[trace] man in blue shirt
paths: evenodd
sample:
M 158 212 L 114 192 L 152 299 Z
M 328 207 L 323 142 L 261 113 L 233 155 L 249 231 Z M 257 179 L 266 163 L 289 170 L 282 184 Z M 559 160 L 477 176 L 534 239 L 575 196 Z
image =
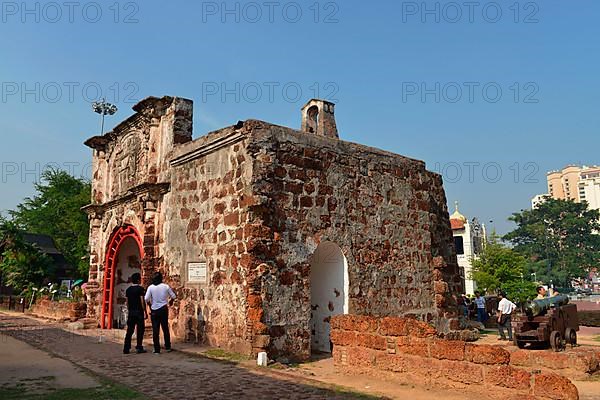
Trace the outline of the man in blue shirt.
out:
M 475 296 L 474 303 L 476 304 L 477 310 L 477 321 L 483 323 L 488 319 L 488 316 L 486 310 L 486 305 L 485 298 L 481 296 L 479 291 L 475 291 Z

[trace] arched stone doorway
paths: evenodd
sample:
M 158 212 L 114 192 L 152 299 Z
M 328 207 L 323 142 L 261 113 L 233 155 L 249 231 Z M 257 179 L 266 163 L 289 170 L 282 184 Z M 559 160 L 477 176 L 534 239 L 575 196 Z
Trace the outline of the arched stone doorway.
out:
M 349 281 L 347 261 L 339 246 L 332 242 L 323 242 L 318 246 L 311 260 L 311 272 L 310 276 L 311 294 L 311 317 L 310 321 L 311 335 L 311 352 L 331 352 L 330 331 L 330 320 L 333 315 L 348 314 L 348 303 Z
M 131 275 L 136 272 L 141 272 L 141 261 L 143 257 L 143 250 L 141 237 L 135 228 L 130 225 L 125 225 L 117 229 L 112 235 L 107 248 L 103 284 L 103 292 L 101 308 L 101 328 L 111 329 L 115 327 L 121 328 L 125 326 L 126 310 L 126 304 L 125 291 L 130 284 L 128 281 Z

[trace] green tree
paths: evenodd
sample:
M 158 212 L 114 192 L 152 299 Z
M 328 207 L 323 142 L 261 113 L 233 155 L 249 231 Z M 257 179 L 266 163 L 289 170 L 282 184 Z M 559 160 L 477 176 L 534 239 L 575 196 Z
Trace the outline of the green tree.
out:
M 522 302 L 532 298 L 535 294 L 535 284 L 525 279 L 525 268 L 527 263 L 525 258 L 517 252 L 501 243 L 498 237 L 493 233 L 491 237 L 478 258 L 472 260 L 472 266 L 471 277 L 476 283 L 479 288 L 488 293 L 494 293 L 500 290 L 506 291 L 508 298 L 514 301 Z
M 0 220 L 0 272 L 2 275 L 2 282 L 19 292 L 32 285 L 39 287 L 47 281 L 51 281 L 54 277 L 53 263 L 51 258 L 44 254 L 35 246 L 23 240 L 22 233 L 14 223 L 4 220 Z
M 528 258 L 528 274 L 535 273 L 536 278 L 547 283 L 552 282 L 561 286 L 569 287 L 572 279 L 585 276 L 591 267 L 597 266 L 600 261 L 600 236 L 596 233 L 600 231 L 600 212 L 596 210 L 589 210 L 586 202 L 576 203 L 570 200 L 557 200 L 549 198 L 532 210 L 526 210 L 519 213 L 514 213 L 509 219 L 517 224 L 517 228 L 503 237 L 514 244 L 516 251 Z
M 85 205 L 89 204 L 91 196 L 91 186 L 88 181 L 76 178 L 61 170 L 49 169 L 42 174 L 40 182 L 36 183 L 35 188 L 37 193 L 31 198 L 26 198 L 23 203 L 17 206 L 15 210 L 8 211 L 13 223 L 21 230 L 31 233 L 50 235 L 54 240 L 58 249 L 65 257 L 68 263 L 77 269 L 79 277 L 86 277 L 89 268 L 88 257 L 88 249 L 89 224 L 87 216 L 81 209 Z

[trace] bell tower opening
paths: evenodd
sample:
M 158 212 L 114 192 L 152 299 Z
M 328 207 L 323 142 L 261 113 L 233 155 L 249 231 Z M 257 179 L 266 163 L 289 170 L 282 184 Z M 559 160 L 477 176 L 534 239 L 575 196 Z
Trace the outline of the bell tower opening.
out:
M 311 133 L 317 133 L 318 127 L 319 110 L 317 106 L 313 106 L 308 109 L 307 114 L 307 131 Z
M 311 99 L 302 109 L 302 131 L 320 136 L 324 136 L 332 138 L 339 138 L 334 112 L 335 108 L 335 104 L 328 101 L 316 99 Z

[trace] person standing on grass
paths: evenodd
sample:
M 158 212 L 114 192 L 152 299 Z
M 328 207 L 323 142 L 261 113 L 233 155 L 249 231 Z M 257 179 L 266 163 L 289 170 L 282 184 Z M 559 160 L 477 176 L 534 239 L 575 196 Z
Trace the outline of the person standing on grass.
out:
M 134 330 L 137 330 L 137 340 L 136 353 L 146 353 L 143 347 L 143 341 L 145 326 L 145 321 L 147 318 L 147 313 L 144 299 L 145 289 L 140 285 L 141 281 L 141 277 L 140 273 L 134 273 L 131 277 L 131 282 L 134 284 L 126 290 L 128 316 L 127 321 L 127 328 L 123 351 L 124 354 L 130 354 L 131 343 Z
M 486 303 L 485 298 L 481 296 L 479 291 L 475 291 L 475 296 L 474 302 L 476 306 L 477 310 L 477 321 L 481 323 L 484 323 L 488 318 L 486 310 Z
M 152 284 L 148 287 L 145 298 L 151 310 L 151 316 L 153 335 L 154 354 L 160 354 L 160 341 L 159 337 L 160 329 L 162 328 L 164 338 L 165 350 L 168 352 L 172 352 L 168 322 L 168 305 L 172 305 L 176 296 L 172 289 L 166 284 L 162 282 L 163 278 L 161 272 L 157 272 L 153 275 Z
M 514 311 L 518 306 L 506 298 L 506 292 L 499 292 L 498 296 L 500 299 L 498 306 L 497 317 L 498 327 L 500 338 L 499 336 L 498 340 L 506 340 L 506 337 L 504 333 L 504 328 L 506 328 L 508 333 L 508 340 L 511 341 L 513 340 L 512 334 L 511 321 L 511 316 Z

